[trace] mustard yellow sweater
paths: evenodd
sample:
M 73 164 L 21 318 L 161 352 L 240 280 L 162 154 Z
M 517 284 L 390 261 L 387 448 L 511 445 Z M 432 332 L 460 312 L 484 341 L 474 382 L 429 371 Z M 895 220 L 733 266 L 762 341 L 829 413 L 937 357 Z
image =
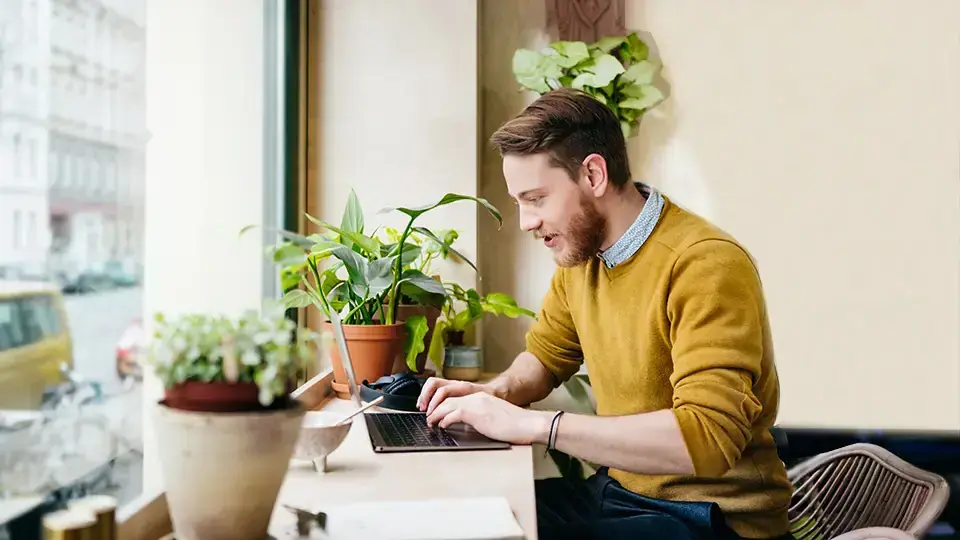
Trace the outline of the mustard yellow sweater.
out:
M 595 395 L 599 415 L 628 415 L 672 408 L 692 458 L 696 473 L 691 476 L 653 476 L 612 469 L 608 473 L 629 490 L 648 497 L 684 501 L 717 501 L 731 526 L 741 537 L 770 538 L 788 531 L 787 507 L 793 491 L 769 430 L 777 416 L 779 392 L 770 331 L 760 279 L 752 259 L 734 239 L 695 214 L 683 210 L 667 199 L 659 223 L 637 254 L 610 269 L 598 258 L 578 268 L 557 269 L 537 321 L 527 336 L 527 350 L 536 356 L 560 382 L 569 379 L 585 361 Z

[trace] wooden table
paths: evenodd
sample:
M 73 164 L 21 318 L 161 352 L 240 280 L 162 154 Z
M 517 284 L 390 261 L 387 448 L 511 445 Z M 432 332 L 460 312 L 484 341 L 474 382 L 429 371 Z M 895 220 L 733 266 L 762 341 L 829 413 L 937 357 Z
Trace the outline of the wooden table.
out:
M 280 539 L 295 530 L 295 520 L 292 513 L 282 508 L 284 504 L 311 510 L 321 510 L 324 506 L 349 502 L 489 496 L 505 496 L 528 540 L 537 539 L 532 450 L 530 446 L 515 446 L 508 450 L 433 452 L 378 454 L 372 450 L 363 418 L 355 417 L 351 430 L 341 446 L 327 458 L 328 473 L 316 472 L 310 464 L 291 466 L 280 493 L 271 523 L 270 533 Z M 351 412 L 357 407 L 352 401 L 333 398 L 325 402 L 319 409 L 340 412 Z M 430 519 L 430 508 L 423 508 L 423 516 L 409 516 L 413 519 Z
M 296 529 L 294 515 L 282 506 L 289 505 L 315 511 L 330 505 L 356 502 L 494 496 L 505 497 L 528 540 L 537 540 L 533 449 L 529 446 L 515 446 L 507 450 L 397 453 L 379 454 L 373 452 L 363 419 L 355 416 L 351 430 L 339 448 L 327 458 L 328 473 L 316 472 L 310 463 L 292 462 L 278 497 L 270 525 L 270 534 L 276 538 L 294 538 Z M 155 540 L 171 530 L 165 498 L 159 494 L 144 496 L 141 500 L 122 509 L 118 514 L 121 540 Z M 333 373 L 328 373 L 298 398 L 312 410 L 351 412 L 357 407 L 353 402 L 334 397 L 330 385 Z M 412 515 L 410 519 L 431 519 L 431 508 L 423 508 L 423 515 Z

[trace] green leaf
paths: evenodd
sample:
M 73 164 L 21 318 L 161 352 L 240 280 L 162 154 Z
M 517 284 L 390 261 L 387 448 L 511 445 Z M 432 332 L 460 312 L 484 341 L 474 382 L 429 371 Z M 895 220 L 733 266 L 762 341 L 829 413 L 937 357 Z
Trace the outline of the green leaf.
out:
M 291 243 L 286 243 L 279 247 L 274 251 L 273 258 L 274 262 L 283 267 L 292 267 L 301 265 L 306 262 L 307 256 L 303 248 Z
M 649 50 L 647 45 L 641 40 L 639 38 L 636 33 L 631 33 L 626 40 L 626 51 L 630 58 L 634 62 L 639 62 L 647 59 L 649 55 Z
M 447 239 L 441 239 L 430 230 L 424 227 L 414 227 L 413 230 L 422 235 L 427 237 L 443 246 L 447 250 L 466 263 L 477 272 L 479 271 L 476 265 L 469 259 L 445 241 Z
M 443 365 L 444 347 L 445 333 L 449 325 L 446 320 L 442 319 L 436 322 L 429 346 L 428 354 L 428 358 L 432 361 L 434 365 L 439 367 Z
M 299 289 L 293 289 L 284 294 L 282 301 L 287 308 L 302 308 L 311 305 L 313 301 L 310 295 L 306 291 Z
M 557 65 L 563 68 L 572 68 L 581 62 L 590 58 L 589 52 L 585 43 L 573 41 L 558 41 L 550 45 L 550 48 L 557 53 L 552 59 Z
M 349 247 L 336 242 L 323 240 L 314 244 L 311 248 L 311 255 L 313 255 L 316 260 L 325 258 L 332 254 L 337 249 L 341 247 Z
M 623 74 L 620 79 L 621 81 L 635 83 L 641 85 L 651 84 L 659 68 L 657 64 L 649 60 L 646 60 L 632 64 Z
M 615 49 L 623 44 L 626 40 L 626 38 L 622 36 L 610 36 L 599 39 L 598 41 L 591 45 L 591 48 L 597 49 L 605 53 L 610 53 Z
M 422 249 L 421 247 L 415 244 L 405 243 L 402 256 L 401 266 L 405 266 L 412 263 L 421 255 Z M 394 243 L 381 246 L 381 256 L 390 256 L 395 257 L 398 246 L 398 243 Z
M 375 255 L 379 255 L 380 243 L 378 239 L 370 237 L 358 232 L 348 231 L 318 219 L 306 213 L 307 219 L 319 226 L 334 232 L 341 236 L 341 242 L 348 248 L 353 246 L 347 243 L 347 240 L 356 244 L 368 254 Z
M 426 275 L 418 270 L 410 269 L 404 271 L 400 279 L 400 283 L 408 283 L 412 286 L 420 289 L 425 292 L 437 294 L 445 294 L 446 290 L 441 282 L 432 277 Z
M 281 286 L 282 290 L 287 291 L 298 286 L 302 278 L 306 271 L 306 266 L 293 268 L 293 267 L 281 269 L 280 276 Z
M 342 261 L 347 271 L 351 284 L 354 285 L 360 284 L 366 286 L 367 284 L 365 277 L 366 271 L 367 261 L 354 251 L 344 246 L 342 246 L 333 251 L 333 255 Z
M 364 228 L 364 220 L 362 208 L 358 197 L 353 189 L 351 189 L 341 222 L 341 230 L 357 233 L 362 233 Z
M 402 295 L 411 299 L 419 305 L 439 308 L 443 306 L 446 301 L 446 295 L 437 293 L 425 291 L 422 289 L 409 283 L 401 283 L 400 287 L 400 291 Z
M 473 201 L 485 208 L 498 222 L 498 226 L 502 226 L 502 217 L 498 209 L 485 199 L 464 195 L 452 193 L 447 193 L 441 199 L 434 203 L 417 207 L 408 207 L 386 208 L 382 209 L 377 213 L 381 214 L 393 211 L 398 211 L 407 215 L 412 219 L 414 219 L 427 212 L 436 208 L 461 201 Z
M 550 90 L 547 80 L 558 79 L 564 74 L 561 68 L 556 62 L 557 56 L 549 56 L 527 49 L 519 49 L 514 53 L 513 62 L 513 70 L 516 81 L 524 87 L 541 94 Z
M 661 101 L 665 98 L 658 88 L 652 85 L 647 85 L 642 87 L 643 95 L 638 98 L 631 98 L 621 101 L 619 105 L 622 108 L 626 108 L 642 110 L 649 109 Z
M 514 53 L 513 62 L 513 70 L 515 78 L 520 85 L 526 88 L 542 94 L 547 92 L 551 89 L 547 84 L 545 75 L 543 71 L 540 67 L 542 55 L 534 51 L 523 49 L 519 49 Z
M 632 135 L 633 128 L 631 123 L 625 121 L 621 121 L 620 124 L 622 133 L 624 138 L 628 138 Z
M 498 315 L 504 315 L 511 318 L 516 318 L 522 315 L 535 318 L 536 314 L 530 310 L 520 307 L 514 299 L 505 293 L 494 293 L 487 294 L 484 300 L 486 305 L 493 310 L 492 312 Z
M 582 89 L 587 87 L 598 88 L 602 88 L 608 85 L 619 75 L 625 71 L 621 62 L 611 55 L 607 54 L 603 54 L 587 62 L 583 68 L 584 72 L 578 75 L 571 84 L 572 87 Z
M 377 259 L 368 263 L 365 269 L 365 278 L 368 288 L 370 296 L 378 296 L 388 289 L 392 285 L 393 281 L 392 265 L 396 262 L 396 257 L 384 257 L 386 258 Z
M 609 84 L 618 75 L 622 74 L 625 70 L 622 63 L 613 56 L 606 54 L 592 60 L 592 65 L 584 69 L 594 74 L 594 80 L 591 86 L 598 87 L 603 87 Z
M 404 345 L 404 349 L 406 352 L 406 364 L 412 372 L 417 372 L 416 359 L 419 354 L 425 350 L 424 339 L 428 331 L 428 323 L 425 315 L 415 315 L 406 319 L 404 325 L 405 325 L 406 335 Z

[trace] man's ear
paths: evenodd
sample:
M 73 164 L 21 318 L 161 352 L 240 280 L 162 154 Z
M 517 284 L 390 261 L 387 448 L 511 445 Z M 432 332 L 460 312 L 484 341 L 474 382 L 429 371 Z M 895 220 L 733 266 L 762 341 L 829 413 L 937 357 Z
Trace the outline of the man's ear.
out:
M 606 163 L 605 159 L 599 154 L 594 153 L 589 155 L 584 159 L 583 164 L 586 184 L 589 190 L 593 193 L 595 197 L 601 197 L 609 186 L 609 182 Z

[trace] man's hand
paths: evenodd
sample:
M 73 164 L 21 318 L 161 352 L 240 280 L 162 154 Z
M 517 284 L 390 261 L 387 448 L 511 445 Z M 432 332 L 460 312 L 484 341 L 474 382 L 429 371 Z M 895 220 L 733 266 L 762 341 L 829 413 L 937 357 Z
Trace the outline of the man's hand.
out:
M 463 396 L 446 398 L 428 414 L 427 421 L 429 426 L 437 425 L 444 429 L 455 423 L 461 422 L 469 425 L 482 434 L 493 439 L 518 444 L 546 443 L 553 414 L 548 411 L 539 411 L 524 409 L 484 392 L 477 391 Z
M 417 404 L 419 410 L 425 412 L 429 415 L 447 398 L 465 396 L 476 393 L 485 391 L 485 387 L 479 384 L 463 381 L 446 380 L 441 378 L 432 377 L 427 380 L 422 388 Z

